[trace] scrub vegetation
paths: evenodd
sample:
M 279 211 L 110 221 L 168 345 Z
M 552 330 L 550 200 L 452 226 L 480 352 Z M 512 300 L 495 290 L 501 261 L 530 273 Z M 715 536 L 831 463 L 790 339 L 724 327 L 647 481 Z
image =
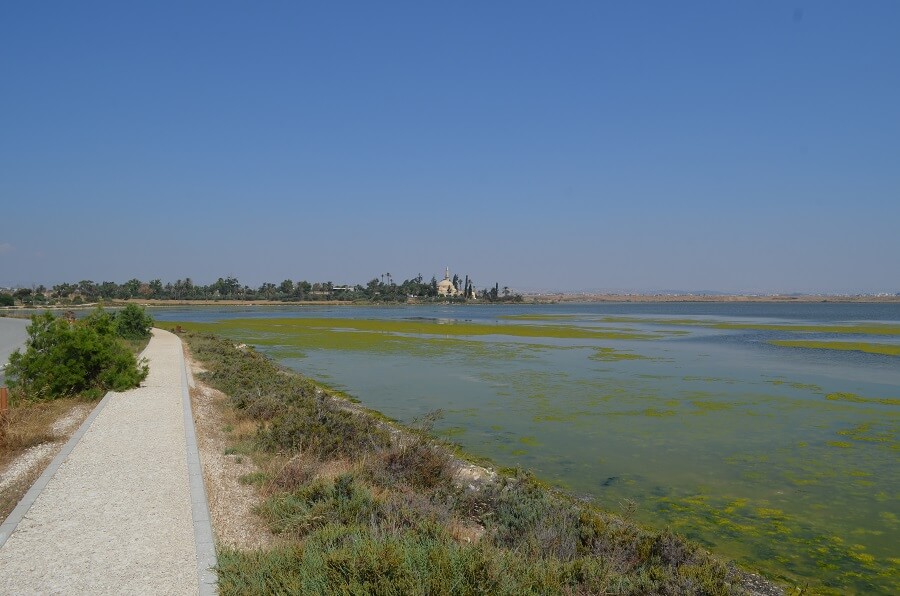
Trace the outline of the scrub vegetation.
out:
M 240 427 L 257 429 L 236 437 L 232 452 L 252 456 L 263 472 L 247 479 L 261 491 L 263 502 L 258 512 L 280 539 L 275 547 L 254 551 L 223 550 L 219 555 L 219 586 L 222 594 L 314 593 L 491 593 L 740 594 L 746 575 L 733 565 L 721 562 L 696 545 L 667 530 L 653 531 L 553 490 L 521 470 L 498 475 L 459 460 L 450 447 L 436 441 L 430 431 L 437 416 L 429 416 L 408 428 L 389 423 L 303 376 L 286 371 L 256 351 L 210 335 L 186 334 L 192 353 L 207 370 L 199 378 L 228 395 Z

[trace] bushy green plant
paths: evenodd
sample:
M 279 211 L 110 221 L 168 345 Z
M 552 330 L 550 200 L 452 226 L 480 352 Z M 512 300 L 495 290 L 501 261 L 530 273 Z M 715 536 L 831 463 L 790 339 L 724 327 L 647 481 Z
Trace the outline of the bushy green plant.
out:
M 6 372 L 11 387 L 21 390 L 27 399 L 44 400 L 79 395 L 96 399 L 109 390 L 120 391 L 135 387 L 147 376 L 148 367 L 138 363 L 135 357 L 118 339 L 113 320 L 108 314 L 101 311 L 82 321 L 72 322 L 56 317 L 50 312 L 32 317 L 32 323 L 27 327 L 28 338 L 24 352 L 17 350 L 11 356 Z
M 324 456 L 356 457 L 369 450 L 387 448 L 390 444 L 389 434 L 372 418 L 346 410 L 327 396 L 310 380 L 294 375 L 285 375 L 282 369 L 252 349 L 235 350 L 233 343 L 212 338 L 213 337 L 191 337 L 191 347 L 199 359 L 216 363 L 202 377 L 230 396 L 233 404 L 244 416 L 268 423 L 260 426 L 256 444 L 270 452 L 306 452 Z
M 0 293 L 0 306 L 12 306 L 15 304 L 15 300 L 13 296 L 9 294 L 4 293 Z
M 346 525 L 373 524 L 380 515 L 379 504 L 368 490 L 349 473 L 332 480 L 317 480 L 293 492 L 277 495 L 265 503 L 261 508 L 261 513 L 268 519 L 272 531 L 280 534 L 290 532 L 299 537 L 330 523 Z
M 669 590 L 650 579 L 634 578 L 617 575 L 597 560 L 580 560 L 576 563 L 564 563 L 553 559 L 529 560 L 512 551 L 502 550 L 485 543 L 466 545 L 458 543 L 447 534 L 431 527 L 426 532 L 419 528 L 384 536 L 366 524 L 356 525 L 329 524 L 306 537 L 302 544 L 276 546 L 266 551 L 257 550 L 241 552 L 225 548 L 218 554 L 219 592 L 224 595 L 239 594 L 404 594 L 417 595 L 450 594 L 469 595 L 490 594 L 516 596 L 534 594 L 682 594 L 702 593 L 677 589 Z
M 115 315 L 115 327 L 119 336 L 128 339 L 145 339 L 150 337 L 150 331 L 154 322 L 152 317 L 148 314 L 144 308 L 133 304 L 129 304 Z

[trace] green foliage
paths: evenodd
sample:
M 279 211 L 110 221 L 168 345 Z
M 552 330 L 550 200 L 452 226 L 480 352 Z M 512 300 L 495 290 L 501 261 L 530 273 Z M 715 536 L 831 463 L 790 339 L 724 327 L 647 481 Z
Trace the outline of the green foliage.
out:
M 204 377 L 229 395 L 235 407 L 248 417 L 264 422 L 257 436 L 257 445 L 268 451 L 310 452 L 322 456 L 343 456 L 354 457 L 373 448 L 386 447 L 390 442 L 388 434 L 375 420 L 340 407 L 310 380 L 294 375 L 286 375 L 277 365 L 251 349 L 238 350 L 228 342 L 207 337 L 191 339 L 191 345 L 199 359 L 214 360 L 219 364 Z
M 399 303 L 407 302 L 410 297 L 427 301 L 434 300 L 456 302 L 464 302 L 476 290 L 470 279 L 466 278 L 463 295 L 455 297 L 439 296 L 437 278 L 427 282 L 421 274 L 397 284 L 390 273 L 384 273 L 363 285 L 336 286 L 333 282 L 317 282 L 285 280 L 278 284 L 266 282 L 256 288 L 241 284 L 235 277 L 221 278 L 209 285 L 197 285 L 189 278 L 164 284 L 158 278 L 145 283 L 135 278 L 121 284 L 109 281 L 97 283 L 91 280 L 56 285 L 44 296 L 46 288 L 39 289 L 35 296 L 15 296 L 26 303 L 49 300 L 56 303 L 75 304 L 100 300 L 130 299 L 136 297 L 158 300 L 272 300 L 288 302 L 305 301 L 361 301 Z M 505 286 L 502 296 L 495 285 L 493 290 L 482 289 L 480 297 L 492 301 L 522 302 L 522 295 L 512 293 Z M 464 285 L 456 275 L 454 279 L 457 288 Z M 21 290 L 30 294 L 31 290 Z
M 99 311 L 82 321 L 72 323 L 49 312 L 34 316 L 27 330 L 29 338 L 24 352 L 18 350 L 12 354 L 6 372 L 11 387 L 21 390 L 27 399 L 44 400 L 79 395 L 91 398 L 99 398 L 109 390 L 120 391 L 135 387 L 147 376 L 148 366 L 138 364 L 134 355 L 118 338 L 113 319 L 107 312 Z
M 129 304 L 115 315 L 115 325 L 118 335 L 126 339 L 145 339 L 150 337 L 150 331 L 153 325 L 153 319 L 143 308 L 133 304 Z
M 15 300 L 13 296 L 9 294 L 5 293 L 0 293 L 0 306 L 12 306 L 15 304 Z
M 461 544 L 434 526 L 410 528 L 387 536 L 366 524 L 348 525 L 329 523 L 312 533 L 301 543 L 278 546 L 269 550 L 240 552 L 225 548 L 218 556 L 219 589 L 222 595 L 307 594 L 457 594 L 464 595 L 487 594 L 512 595 L 545 594 L 613 594 L 636 595 L 661 594 L 714 594 L 741 593 L 739 588 L 708 581 L 716 576 L 700 566 L 683 567 L 681 574 L 673 579 L 665 565 L 648 566 L 642 573 L 627 575 L 616 572 L 603 559 L 586 557 L 571 561 L 549 558 L 536 560 L 521 556 L 519 552 L 497 548 L 487 543 Z
M 460 545 L 444 532 L 421 532 L 418 528 L 383 537 L 365 525 L 346 526 L 331 524 L 310 535 L 302 545 L 277 547 L 268 551 L 239 552 L 226 549 L 219 554 L 219 587 L 222 595 L 239 594 L 458 594 L 462 595 L 485 594 L 510 595 L 576 593 L 649 593 L 627 579 L 606 572 L 600 562 L 569 565 L 554 561 L 535 563 L 523 559 L 514 553 L 501 551 L 488 545 Z
M 311 531 L 331 523 L 346 525 L 360 525 L 372 522 L 380 513 L 379 505 L 373 497 L 370 491 L 352 475 L 346 473 L 332 481 L 318 480 L 304 486 L 295 492 L 278 495 L 267 501 L 260 510 L 263 516 L 269 520 L 272 531 L 279 534 L 292 533 L 298 537 L 304 536 Z

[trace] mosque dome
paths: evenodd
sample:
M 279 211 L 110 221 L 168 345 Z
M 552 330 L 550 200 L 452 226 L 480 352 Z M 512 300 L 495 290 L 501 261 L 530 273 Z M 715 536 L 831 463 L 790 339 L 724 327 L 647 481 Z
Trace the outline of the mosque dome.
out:
M 442 296 L 455 296 L 459 294 L 459 290 L 454 285 L 450 278 L 449 268 L 447 268 L 444 279 L 437 283 L 438 294 Z

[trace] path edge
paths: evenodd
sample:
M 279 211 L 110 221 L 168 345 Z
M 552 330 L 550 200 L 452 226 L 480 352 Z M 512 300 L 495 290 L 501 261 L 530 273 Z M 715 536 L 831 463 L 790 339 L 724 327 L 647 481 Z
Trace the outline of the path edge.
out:
M 66 460 L 102 410 L 110 400 L 114 392 L 110 391 L 103 398 L 61 449 L 39 477 L 32 485 L 0 527 L 0 547 L 1 549 L 13 533 L 62 464 Z
M 182 398 L 187 454 L 188 476 L 191 498 L 191 510 L 193 522 L 197 561 L 197 570 L 199 581 L 199 596 L 218 595 L 216 566 L 217 559 L 209 509 L 198 448 L 190 398 L 187 364 L 184 355 L 183 341 L 177 335 L 180 347 Z

